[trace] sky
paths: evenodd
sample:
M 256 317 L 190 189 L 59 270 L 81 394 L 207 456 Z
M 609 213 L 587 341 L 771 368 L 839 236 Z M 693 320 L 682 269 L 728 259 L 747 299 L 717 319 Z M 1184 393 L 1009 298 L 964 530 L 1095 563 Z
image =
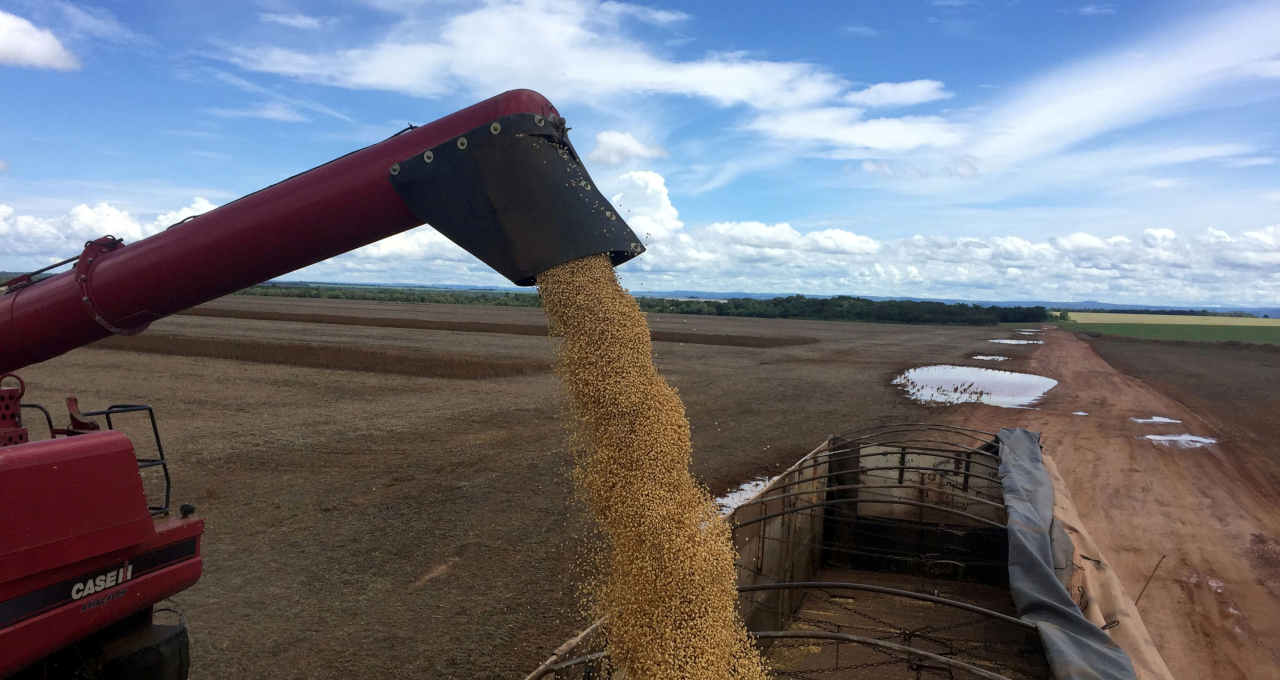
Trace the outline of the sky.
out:
M 739 2 L 645 3 L 583 0 L 226 2 L 175 0 L 88 4 L 57 0 L 0 0 L 0 270 L 28 270 L 77 254 L 84 241 L 110 232 L 130 242 L 415 124 L 422 124 L 510 88 L 529 87 L 547 96 L 570 123 L 572 140 L 596 182 L 650 249 L 618 270 L 631 289 L 835 294 L 1178 305 L 1276 305 L 1280 295 L 1280 3 L 966 0 L 746 4 Z M 506 281 L 426 226 L 296 272 L 285 278 L 348 282 L 503 285 Z

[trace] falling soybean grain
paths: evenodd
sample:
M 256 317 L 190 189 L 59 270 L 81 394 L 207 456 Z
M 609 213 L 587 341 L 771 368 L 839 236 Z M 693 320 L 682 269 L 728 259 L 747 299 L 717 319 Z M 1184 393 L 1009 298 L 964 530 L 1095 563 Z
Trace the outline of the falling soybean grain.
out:
M 567 392 L 571 434 L 576 449 L 575 490 L 597 521 L 601 535 L 599 571 L 587 588 L 595 614 L 606 617 L 606 641 L 613 665 L 630 679 L 767 679 L 768 673 L 736 610 L 735 556 L 728 525 L 720 518 L 709 494 L 692 478 L 690 429 L 681 400 L 653 366 L 649 328 L 635 300 L 620 287 L 608 257 L 601 255 L 571 261 L 539 274 L 537 283 L 552 335 L 562 339 L 556 354 L 556 370 Z

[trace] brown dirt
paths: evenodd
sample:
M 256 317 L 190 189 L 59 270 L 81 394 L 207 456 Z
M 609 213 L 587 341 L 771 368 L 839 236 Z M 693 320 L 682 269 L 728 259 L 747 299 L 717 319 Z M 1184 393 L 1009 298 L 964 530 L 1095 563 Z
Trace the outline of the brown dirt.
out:
M 1088 341 L 1102 358 L 1121 372 L 1138 378 L 1196 412 L 1225 438 L 1247 444 L 1240 452 L 1248 455 L 1261 452 L 1262 459 L 1249 461 L 1243 466 L 1250 470 L 1250 478 L 1273 492 L 1280 488 L 1280 450 L 1276 445 L 1280 438 L 1280 392 L 1276 389 L 1280 376 L 1280 345 L 1249 345 L 1237 343 L 1171 343 L 1118 339 L 1106 336 Z
M 1248 348 L 1210 348 L 1147 343 L 1123 343 L 1125 349 L 1100 348 L 1119 364 L 1169 390 L 1168 395 L 1143 379 L 1120 373 L 1083 340 L 1061 330 L 1045 333 L 1046 343 L 1028 357 L 999 366 L 1046 375 L 1061 381 L 1037 410 L 1014 410 L 965 405 L 946 414 L 949 421 L 987 428 L 1018 425 L 1042 432 L 1044 448 L 1054 456 L 1083 520 L 1131 598 L 1135 596 L 1163 553 L 1169 555 L 1141 600 L 1139 610 L 1155 642 L 1176 678 L 1280 678 L 1280 581 L 1270 556 L 1280 531 L 1280 489 L 1273 481 L 1280 465 L 1274 446 L 1280 435 L 1280 420 L 1257 412 L 1259 398 L 1265 406 L 1279 377 L 1275 364 L 1231 353 Z M 1180 433 L 1217 437 L 1221 443 L 1206 449 L 1164 448 L 1140 437 L 1144 435 Z M 1138 424 L 1128 419 L 1156 415 L 1182 420 L 1182 424 Z M 1072 416 L 1077 409 L 1090 415 Z
M 419 317 L 424 311 L 431 313 L 433 307 L 450 307 L 454 305 L 409 305 L 405 303 L 384 303 L 404 307 L 395 311 L 397 316 L 295 312 L 272 309 L 256 309 L 230 305 L 220 300 L 183 312 L 184 315 L 223 318 L 233 318 L 413 329 L 495 333 L 519 335 L 546 336 L 548 332 L 546 323 L 498 323 L 483 321 L 465 321 L 446 318 Z M 670 330 L 651 330 L 651 340 L 656 341 L 743 347 L 778 347 L 817 343 L 817 338 L 698 333 Z M 437 313 L 447 315 L 449 310 L 444 308 Z M 406 312 L 416 316 L 404 316 Z
M 479 380 L 458 380 L 343 369 L 345 352 L 385 353 L 389 361 L 403 352 L 476 356 L 551 363 L 551 341 L 535 336 L 225 318 L 182 316 L 159 321 L 149 334 L 237 343 L 300 343 L 333 349 L 331 368 L 85 348 L 22 371 L 31 399 L 55 408 L 70 393 L 87 409 L 124 401 L 154 404 L 174 475 L 175 503 L 194 503 L 207 522 L 205 575 L 198 585 L 175 598 L 193 630 L 193 677 L 370 678 L 384 677 L 511 678 L 536 667 L 554 647 L 583 626 L 570 577 L 580 523 L 572 509 L 559 389 L 550 372 Z M 897 371 L 918 361 L 961 363 L 967 354 L 989 350 L 993 329 L 648 315 L 652 329 L 703 334 L 817 338 L 814 344 L 759 348 L 655 342 L 656 365 L 685 401 L 692 428 L 694 475 L 718 494 L 758 473 L 784 469 L 829 434 L 876 421 L 914 421 L 938 416 L 904 401 L 888 383 Z M 354 316 L 418 318 L 404 304 L 244 298 L 225 303 L 240 308 Z M 543 314 L 539 309 L 434 306 L 429 314 L 456 320 L 528 325 Z M 1030 353 L 1022 348 L 1001 348 L 1003 354 Z M 139 428 L 134 441 L 150 440 Z
M 144 353 L 199 357 L 316 368 L 326 368 L 341 365 L 345 370 L 455 379 L 480 379 L 516 376 L 549 371 L 551 366 L 544 360 L 493 359 L 488 356 L 387 349 L 376 350 L 305 343 L 260 341 L 246 338 L 234 339 L 203 338 L 153 332 L 132 337 L 112 336 L 95 343 L 93 348 Z

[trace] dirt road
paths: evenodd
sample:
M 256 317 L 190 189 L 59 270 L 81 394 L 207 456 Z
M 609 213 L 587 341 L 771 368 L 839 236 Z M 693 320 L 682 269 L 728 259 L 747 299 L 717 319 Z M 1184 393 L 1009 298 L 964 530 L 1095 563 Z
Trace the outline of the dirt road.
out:
M 1025 359 L 1010 362 L 1008 368 L 1049 376 L 1060 381 L 1036 411 L 967 406 L 947 413 L 947 420 L 984 428 L 1017 425 L 1042 432 L 1044 448 L 1056 459 L 1084 521 L 1131 597 L 1135 597 L 1162 554 L 1168 556 L 1141 600 L 1139 611 L 1174 675 L 1181 678 L 1280 678 L 1280 489 L 1266 482 L 1280 464 L 1275 453 L 1258 447 L 1268 438 L 1221 430 L 1222 419 L 1206 416 L 1140 380 L 1116 371 L 1086 342 L 1065 331 L 1045 331 L 1045 344 Z M 1220 443 L 1202 448 L 1180 448 L 1155 444 L 1144 435 L 1185 433 L 1217 438 Z M 1172 418 L 1182 423 L 1136 423 L 1130 418 Z

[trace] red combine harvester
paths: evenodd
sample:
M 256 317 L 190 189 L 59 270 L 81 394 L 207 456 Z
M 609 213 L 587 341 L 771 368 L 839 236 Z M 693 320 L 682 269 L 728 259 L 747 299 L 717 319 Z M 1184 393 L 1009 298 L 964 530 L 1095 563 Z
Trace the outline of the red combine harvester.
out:
M 518 285 L 532 285 L 539 273 L 566 261 L 606 252 L 617 265 L 645 250 L 635 235 L 595 187 L 568 139 L 565 123 L 551 103 L 534 91 L 514 90 L 391 137 L 128 245 L 110 235 L 89 242 L 79 256 L 4 283 L 0 304 L 0 677 L 138 678 L 164 680 L 188 677 L 188 638 L 184 622 L 160 623 L 152 619 L 159 602 L 195 584 L 201 575 L 203 522 L 189 504 L 171 516 L 168 467 L 151 406 L 126 404 L 81 413 L 74 397 L 67 399 L 69 424 L 59 429 L 44 406 L 22 403 L 25 385 L 13 372 L 114 334 L 139 334 L 154 320 L 427 223 Z M 128 414 L 149 416 L 157 455 L 140 459 L 130 439 L 114 428 Z M 22 419 L 23 410 L 42 414 L 52 438 L 32 442 Z M 149 505 L 140 472 L 155 468 L 163 477 L 162 497 Z M 69 263 L 71 269 L 42 279 L 39 274 Z

